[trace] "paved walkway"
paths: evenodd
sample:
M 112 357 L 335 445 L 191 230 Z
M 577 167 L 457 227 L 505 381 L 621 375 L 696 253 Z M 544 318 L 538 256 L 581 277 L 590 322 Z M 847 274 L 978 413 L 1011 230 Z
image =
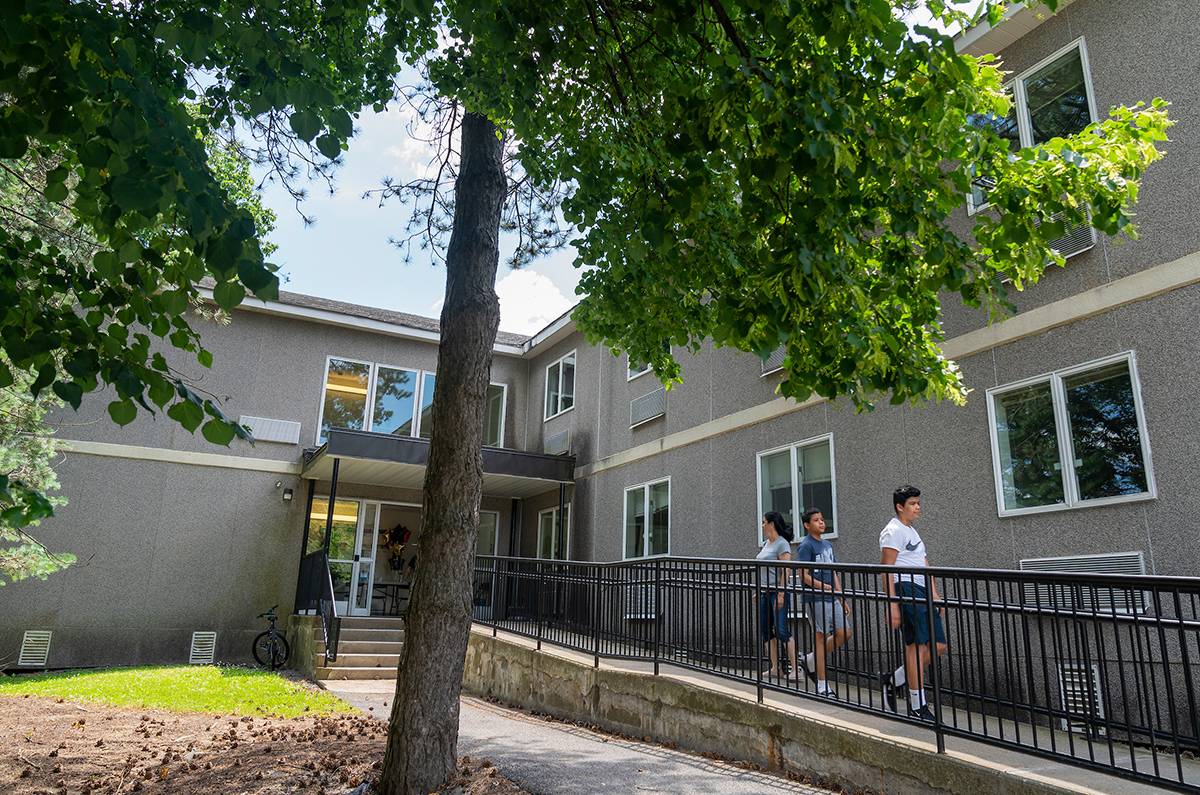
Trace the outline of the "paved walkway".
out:
M 628 792 L 651 793 L 718 793 L 734 795 L 758 793 L 802 793 L 806 795 L 824 795 L 831 791 L 804 785 L 771 774 L 749 770 L 699 756 L 539 718 L 465 695 L 461 701 L 459 754 L 489 758 L 504 775 L 536 795 Z M 328 690 L 358 708 L 385 719 L 388 715 L 395 684 L 391 681 L 325 681 Z

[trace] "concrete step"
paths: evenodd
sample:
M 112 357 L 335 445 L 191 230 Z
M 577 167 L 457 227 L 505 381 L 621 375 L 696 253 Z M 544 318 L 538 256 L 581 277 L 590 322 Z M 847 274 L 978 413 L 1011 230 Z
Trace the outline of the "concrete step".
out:
M 314 672 L 317 680 L 395 680 L 397 673 L 396 668 L 376 667 L 317 667 Z
M 404 628 L 404 620 L 396 617 L 343 617 L 341 620 L 341 625 L 343 629 L 347 628 L 362 629 L 394 629 L 399 630 Z
M 400 654 L 369 654 L 345 653 L 340 647 L 337 658 L 331 667 L 349 667 L 353 668 L 364 667 L 386 667 L 394 669 L 398 666 Z M 314 665 L 324 665 L 324 653 L 314 653 Z
M 339 639 L 339 654 L 392 654 L 399 655 L 403 648 L 403 641 L 356 641 Z
M 339 643 L 354 641 L 387 642 L 403 642 L 404 636 L 404 630 L 388 629 L 370 629 L 348 628 L 343 626 L 339 635 Z

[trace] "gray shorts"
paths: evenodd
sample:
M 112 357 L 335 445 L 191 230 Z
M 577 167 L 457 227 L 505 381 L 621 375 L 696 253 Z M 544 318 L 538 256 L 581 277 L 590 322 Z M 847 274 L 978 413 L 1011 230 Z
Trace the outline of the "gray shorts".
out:
M 826 635 L 830 635 L 839 630 L 843 630 L 847 627 L 845 614 L 840 600 L 825 599 L 810 601 L 807 605 L 807 610 L 812 622 L 814 632 Z

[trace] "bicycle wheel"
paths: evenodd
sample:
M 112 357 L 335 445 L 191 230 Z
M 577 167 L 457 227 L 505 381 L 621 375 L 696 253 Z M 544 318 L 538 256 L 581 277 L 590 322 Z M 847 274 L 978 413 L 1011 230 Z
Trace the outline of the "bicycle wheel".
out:
M 271 670 L 282 668 L 287 662 L 290 656 L 290 649 L 285 638 L 282 634 L 274 633 L 268 630 L 261 633 L 255 639 L 253 647 L 253 656 L 260 665 Z

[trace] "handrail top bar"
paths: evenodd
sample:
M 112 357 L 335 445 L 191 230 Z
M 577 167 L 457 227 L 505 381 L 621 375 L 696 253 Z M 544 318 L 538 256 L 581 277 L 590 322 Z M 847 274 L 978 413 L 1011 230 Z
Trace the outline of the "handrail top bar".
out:
M 1139 588 L 1163 587 L 1200 590 L 1200 577 L 1119 574 L 1084 572 L 1053 572 L 1026 570 L 930 566 L 917 567 L 845 562 L 834 563 L 798 561 L 764 561 L 745 559 L 663 556 L 617 561 L 555 560 L 540 558 L 488 555 L 476 555 L 476 559 L 561 565 L 583 565 L 604 568 L 629 567 L 650 567 L 663 563 L 686 563 L 732 565 L 748 568 L 781 567 L 872 573 L 882 575 L 886 573 L 923 574 L 943 577 L 986 578 L 1008 581 L 1031 581 L 1053 583 L 1091 583 L 1111 586 L 1120 583 L 1136 582 Z

